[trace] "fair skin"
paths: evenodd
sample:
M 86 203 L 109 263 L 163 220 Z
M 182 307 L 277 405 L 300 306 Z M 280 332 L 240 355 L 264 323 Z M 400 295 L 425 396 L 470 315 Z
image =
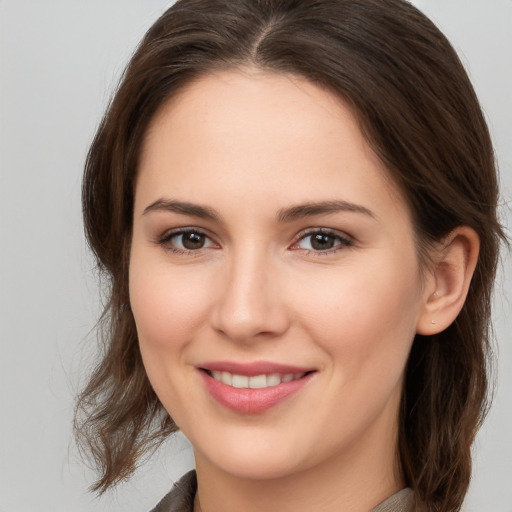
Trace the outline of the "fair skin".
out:
M 434 334 L 451 323 L 462 306 L 478 251 L 478 241 L 467 227 L 452 233 L 430 267 L 421 271 L 410 213 L 382 164 L 369 148 L 350 109 L 335 96 L 302 79 L 252 70 L 220 72 L 202 77 L 164 105 L 152 121 L 144 145 L 136 184 L 133 235 L 130 258 L 130 298 L 146 371 L 159 399 L 194 446 L 199 488 L 195 508 L 204 512 L 273 511 L 366 512 L 405 486 L 396 465 L 397 421 L 405 365 L 415 333 Z M 242 378 L 266 372 L 268 388 L 235 390 L 212 373 L 226 365 Z M 284 368 L 276 384 L 262 367 L 282 368 L 285 364 L 299 370 L 293 382 L 283 383 Z M 267 391 L 272 385 L 280 397 L 276 402 Z M 247 365 L 264 362 L 257 370 Z

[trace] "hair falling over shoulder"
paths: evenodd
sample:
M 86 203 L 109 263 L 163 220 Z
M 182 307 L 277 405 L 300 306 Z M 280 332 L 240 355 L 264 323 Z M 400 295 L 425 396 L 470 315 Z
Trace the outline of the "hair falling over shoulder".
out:
M 400 413 L 398 464 L 408 486 L 413 489 L 418 512 L 450 512 L 460 510 L 471 477 L 471 446 L 488 407 L 491 318 L 491 299 L 500 242 L 505 237 L 496 217 L 498 189 L 492 142 L 479 104 L 467 75 L 450 43 L 422 13 L 403 0 L 179 0 L 159 18 L 146 34 L 127 67 L 118 88 L 99 127 L 88 153 L 83 182 L 83 212 L 86 236 L 108 287 L 109 299 L 99 323 L 101 349 L 98 363 L 76 404 L 75 435 L 82 450 L 91 455 L 100 475 L 92 489 L 101 493 L 133 473 L 142 457 L 150 452 L 178 428 L 164 410 L 151 387 L 143 366 L 128 294 L 128 274 L 135 180 L 142 142 L 149 123 L 162 104 L 196 78 L 215 70 L 252 66 L 266 71 L 299 75 L 337 94 L 353 108 L 366 138 L 407 200 L 414 220 L 420 253 L 459 226 L 471 226 L 480 237 L 480 254 L 466 303 L 454 324 L 436 336 L 416 336 L 408 363 Z

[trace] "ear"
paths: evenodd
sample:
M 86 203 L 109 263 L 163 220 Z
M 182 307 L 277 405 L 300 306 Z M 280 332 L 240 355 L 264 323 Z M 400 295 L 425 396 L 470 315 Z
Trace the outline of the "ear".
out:
M 472 277 L 477 263 L 480 245 L 479 237 L 473 229 L 467 226 L 460 226 L 447 235 L 440 245 L 431 256 L 434 264 L 428 271 L 425 302 L 417 323 L 417 333 L 423 335 L 431 335 L 436 334 L 444 330 L 455 320 L 462 308 L 466 299 Z

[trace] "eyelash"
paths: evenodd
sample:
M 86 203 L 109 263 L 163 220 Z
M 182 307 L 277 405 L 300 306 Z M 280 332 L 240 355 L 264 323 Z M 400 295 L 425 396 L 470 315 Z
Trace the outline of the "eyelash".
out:
M 330 229 L 322 228 L 311 228 L 299 234 L 296 241 L 291 245 L 290 249 L 295 250 L 303 250 L 307 255 L 322 256 L 332 254 L 346 248 L 353 246 L 354 242 L 352 238 L 347 235 Z M 157 240 L 157 244 L 163 247 L 168 251 L 180 255 L 188 255 L 199 256 L 202 250 L 210 247 L 201 247 L 197 249 L 182 249 L 173 245 L 171 241 L 173 238 L 188 234 L 196 234 L 201 236 L 210 241 L 211 245 L 215 245 L 207 233 L 198 228 L 191 227 L 189 228 L 182 228 L 172 231 L 166 233 Z M 301 249 L 298 245 L 309 237 L 320 234 L 332 237 L 338 242 L 331 248 L 323 250 L 305 249 Z
M 323 256 L 335 253 L 343 249 L 353 246 L 354 240 L 347 235 L 331 229 L 323 228 L 312 228 L 300 233 L 296 242 L 294 242 L 291 248 L 295 250 L 302 250 L 296 246 L 304 240 L 315 235 L 326 235 L 334 238 L 338 243 L 331 248 L 325 250 L 303 249 L 308 255 Z
M 156 242 L 166 250 L 175 254 L 182 255 L 186 255 L 199 256 L 201 249 L 204 249 L 206 247 L 202 247 L 194 250 L 190 249 L 182 249 L 177 247 L 173 245 L 171 241 L 172 239 L 181 235 L 191 234 L 195 234 L 203 236 L 208 240 L 212 241 L 209 235 L 200 229 L 192 227 L 188 228 L 180 228 L 180 229 L 167 232 L 161 237 Z

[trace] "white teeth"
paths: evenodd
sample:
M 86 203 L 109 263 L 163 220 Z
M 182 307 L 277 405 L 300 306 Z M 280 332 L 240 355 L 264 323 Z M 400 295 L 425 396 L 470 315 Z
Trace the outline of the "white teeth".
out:
M 266 382 L 267 386 L 274 386 L 280 384 L 281 382 L 285 382 L 279 374 L 272 374 L 266 376 Z
M 248 388 L 249 386 L 249 377 L 241 375 L 236 375 L 236 374 L 232 376 L 232 386 L 236 388 Z
M 232 374 L 228 372 L 215 371 L 211 371 L 211 376 L 216 380 L 236 388 L 240 388 L 244 389 L 248 388 L 255 389 L 260 389 L 270 387 L 300 379 L 305 375 L 305 373 L 287 374 L 277 374 L 277 373 L 265 375 L 265 374 L 249 377 L 244 375 Z
M 253 389 L 264 388 L 268 386 L 267 377 L 264 375 L 259 375 L 257 376 L 252 376 L 248 378 L 248 387 Z
M 233 375 L 227 372 L 222 372 L 221 379 L 223 383 L 228 385 L 232 385 L 232 381 Z

